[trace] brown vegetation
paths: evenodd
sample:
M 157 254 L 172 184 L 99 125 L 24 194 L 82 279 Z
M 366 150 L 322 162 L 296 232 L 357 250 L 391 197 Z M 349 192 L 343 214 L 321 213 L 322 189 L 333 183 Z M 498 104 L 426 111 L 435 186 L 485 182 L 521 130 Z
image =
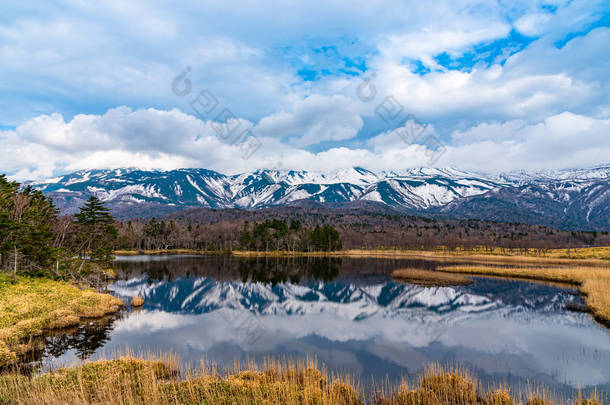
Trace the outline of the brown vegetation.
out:
M 129 250 L 182 249 L 228 251 L 237 249 L 240 244 L 240 235 L 245 221 L 260 223 L 267 220 L 299 221 L 303 227 L 312 228 L 316 226 L 331 224 L 339 231 L 343 247 L 347 249 L 364 249 L 369 250 L 382 248 L 401 249 L 436 249 L 439 245 L 450 251 L 458 249 L 476 250 L 483 246 L 487 251 L 505 254 L 535 252 L 540 255 L 553 248 L 580 248 L 590 246 L 610 246 L 610 235 L 606 232 L 573 232 L 535 225 L 471 220 L 456 220 L 425 218 L 386 212 L 372 212 L 361 209 L 346 209 L 287 207 L 275 207 L 250 211 L 233 209 L 213 210 L 188 210 L 173 214 L 155 222 L 123 221 L 118 223 L 119 235 L 118 248 Z M 273 250 L 277 248 L 271 244 L 261 250 Z M 566 257 L 571 257 L 571 252 L 565 251 Z
M 391 276 L 400 280 L 406 281 L 410 283 L 426 286 L 440 286 L 463 285 L 470 284 L 474 281 L 471 278 L 455 274 L 411 268 L 405 269 L 398 269 L 392 272 Z
M 223 377 L 213 368 L 204 368 L 181 374 L 178 362 L 170 356 L 159 359 L 142 360 L 128 355 L 114 360 L 103 360 L 87 363 L 78 367 L 61 369 L 52 373 L 30 378 L 14 374 L 0 376 L 0 404 L 44 404 L 49 405 L 68 404 L 146 404 L 305 404 L 358 405 L 367 403 L 383 405 L 478 405 L 549 404 L 557 402 L 549 394 L 528 393 L 512 396 L 508 389 L 500 388 L 483 391 L 476 379 L 463 370 L 444 368 L 436 365 L 430 366 L 412 387 L 404 380 L 396 389 L 388 388 L 386 393 L 375 393 L 368 399 L 358 385 L 353 383 L 346 376 L 332 376 L 312 362 L 288 363 L 269 361 L 260 369 L 253 365 L 232 372 Z M 588 399 L 576 398 L 569 403 L 583 405 L 597 405 L 601 402 L 594 397 Z
M 38 278 L 17 277 L 15 281 L 0 274 L 0 367 L 17 361 L 18 356 L 32 350 L 35 341 L 32 337 L 41 335 L 45 330 L 63 328 L 78 324 L 81 318 L 100 317 L 117 311 L 122 305 L 122 301 L 110 295 L 98 293 L 89 289 L 82 290 L 70 283 Z
M 132 307 L 140 307 L 144 305 L 144 299 L 140 296 L 135 296 L 134 298 L 133 296 L 131 303 Z

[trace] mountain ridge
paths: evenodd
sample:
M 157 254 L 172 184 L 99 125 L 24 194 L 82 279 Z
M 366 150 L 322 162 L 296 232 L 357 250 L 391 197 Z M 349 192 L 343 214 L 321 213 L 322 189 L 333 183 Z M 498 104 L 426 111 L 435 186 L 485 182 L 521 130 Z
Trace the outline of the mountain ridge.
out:
M 512 172 L 493 175 L 460 170 L 455 168 L 421 168 L 376 172 L 357 167 L 327 172 L 314 172 L 302 170 L 260 170 L 232 175 L 227 175 L 208 169 L 178 169 L 167 171 L 134 169 L 83 170 L 51 179 L 26 183 L 49 195 L 64 213 L 75 213 L 89 195 L 95 195 L 110 206 L 120 218 L 162 216 L 179 210 L 197 208 L 220 209 L 229 208 L 252 209 L 295 204 L 305 201 L 340 206 L 369 201 L 384 204 L 401 213 L 479 219 L 506 222 L 521 222 L 552 226 L 565 229 L 610 230 L 610 165 L 602 165 L 589 168 L 533 172 Z

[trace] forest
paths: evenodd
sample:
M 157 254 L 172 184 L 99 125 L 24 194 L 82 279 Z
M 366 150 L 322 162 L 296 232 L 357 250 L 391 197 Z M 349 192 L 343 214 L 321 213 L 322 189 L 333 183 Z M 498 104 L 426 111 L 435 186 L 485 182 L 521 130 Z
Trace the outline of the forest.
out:
M 441 246 L 451 249 L 462 248 L 468 249 L 475 248 L 533 249 L 572 248 L 609 245 L 610 237 L 607 232 L 565 231 L 548 227 L 518 223 L 507 223 L 473 220 L 458 220 L 418 217 L 361 209 L 343 209 L 312 207 L 273 207 L 257 210 L 226 209 L 222 210 L 198 209 L 174 213 L 160 219 L 117 221 L 118 243 L 121 249 L 149 250 L 170 249 L 218 250 L 291 251 L 329 251 L 328 243 L 331 239 L 330 250 L 349 249 L 431 249 Z
M 4 175 L 0 175 L 0 268 L 10 271 L 14 279 L 20 274 L 35 276 L 45 276 L 84 282 L 90 285 L 109 269 L 117 242 L 118 233 L 114 219 L 107 208 L 97 198 L 92 197 L 81 207 L 80 212 L 73 216 L 59 216 L 58 211 L 51 200 L 40 192 L 29 187 L 20 188 L 19 183 L 8 181 Z

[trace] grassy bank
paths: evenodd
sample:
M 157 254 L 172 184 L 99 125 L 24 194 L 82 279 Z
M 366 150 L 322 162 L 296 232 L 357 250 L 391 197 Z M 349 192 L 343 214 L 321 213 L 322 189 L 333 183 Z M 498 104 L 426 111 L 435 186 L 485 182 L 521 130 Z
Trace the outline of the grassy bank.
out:
M 80 289 L 70 283 L 41 278 L 18 277 L 16 281 L 0 273 L 0 367 L 15 362 L 19 356 L 35 348 L 33 337 L 40 335 L 46 330 L 62 328 L 78 324 L 81 318 L 100 317 L 117 311 L 122 304 L 121 300 L 106 294 L 101 294 L 89 289 Z
M 115 250 L 114 254 L 118 256 L 124 256 L 147 255 L 209 255 L 228 254 L 228 251 L 216 251 L 218 250 L 211 251 L 188 249 L 157 249 L 155 250 Z
M 451 250 L 444 247 L 428 250 L 369 249 L 353 249 L 329 252 L 268 251 L 242 251 L 238 250 L 228 251 L 209 251 L 189 249 L 134 250 L 114 250 L 115 255 L 123 256 L 144 255 L 199 255 L 230 254 L 241 257 L 351 257 L 406 258 L 419 258 L 439 260 L 463 261 L 482 260 L 493 262 L 511 262 L 527 264 L 527 263 L 566 264 L 607 265 L 610 261 L 610 247 L 599 247 L 572 249 L 550 249 L 542 252 L 534 249 L 516 249 L 512 250 L 496 248 L 480 248 L 467 250 L 463 249 L 455 249 Z
M 270 362 L 261 369 L 251 367 L 222 377 L 212 369 L 202 369 L 180 376 L 178 364 L 173 359 L 157 360 L 143 360 L 127 356 L 118 359 L 93 362 L 75 368 L 61 369 L 53 373 L 31 378 L 15 375 L 0 376 L 0 404 L 116 404 L 267 404 L 308 404 L 353 405 L 368 403 L 381 405 L 404 404 L 506 405 L 513 404 L 544 405 L 558 402 L 548 395 L 531 392 L 514 398 L 507 389 L 500 388 L 483 391 L 477 381 L 466 372 L 458 370 L 447 370 L 437 366 L 430 367 L 412 386 L 405 382 L 394 388 L 387 387 L 372 398 L 366 398 L 361 387 L 342 376 L 330 376 L 310 362 L 295 364 Z M 596 399 L 575 398 L 570 404 L 592 405 L 601 403 Z
M 461 265 L 459 266 L 442 266 L 436 269 L 443 272 L 478 275 L 483 275 L 511 277 L 526 279 L 566 283 L 578 285 L 585 298 L 586 303 L 597 321 L 610 327 L 610 267 L 583 267 L 579 266 L 567 267 L 504 267 Z
M 394 270 L 391 274 L 392 277 L 411 283 L 426 286 L 440 286 L 463 285 L 471 284 L 474 281 L 469 277 L 463 276 L 463 275 L 412 268 L 407 268 L 405 269 L 400 269 Z
M 546 256 L 539 256 L 523 252 L 523 254 L 506 252 L 502 255 L 500 250 L 452 250 L 441 249 L 433 250 L 392 250 L 388 249 L 366 250 L 358 249 L 328 252 L 300 252 L 278 251 L 232 251 L 231 254 L 238 257 L 338 257 L 363 258 L 418 259 L 451 262 L 483 262 L 491 264 L 548 265 L 568 265 L 607 266 L 610 262 L 610 247 L 602 248 L 584 248 L 579 250 L 579 254 L 563 257 L 558 253 L 549 252 Z

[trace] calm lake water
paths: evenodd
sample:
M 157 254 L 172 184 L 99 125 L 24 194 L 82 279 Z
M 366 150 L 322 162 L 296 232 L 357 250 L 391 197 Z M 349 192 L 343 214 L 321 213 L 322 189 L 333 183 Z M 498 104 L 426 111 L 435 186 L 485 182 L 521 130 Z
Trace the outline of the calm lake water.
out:
M 589 389 L 594 386 L 605 395 L 610 391 L 610 332 L 593 321 L 590 315 L 566 311 L 566 303 L 583 303 L 575 290 L 546 284 L 477 277 L 472 285 L 452 287 L 424 287 L 395 281 L 389 275 L 394 269 L 406 266 L 433 269 L 437 264 L 429 261 L 370 259 L 237 259 L 228 257 L 162 256 L 120 257 L 116 263 L 121 278 L 108 286 L 108 290 L 127 301 L 138 294 L 146 298 L 143 308 L 133 312 L 129 307 L 117 315 L 85 324 L 68 332 L 46 336 L 46 349 L 37 355 L 38 364 L 71 364 L 79 359 L 125 351 L 126 347 L 147 352 L 175 351 L 185 364 L 198 365 L 202 357 L 221 366 L 232 365 L 235 360 L 263 360 L 269 356 L 293 358 L 315 357 L 332 371 L 347 372 L 365 382 L 371 380 L 413 378 L 432 362 L 465 366 L 485 383 L 505 382 L 515 387 L 527 390 L 528 383 L 540 384 L 566 396 L 579 387 Z

